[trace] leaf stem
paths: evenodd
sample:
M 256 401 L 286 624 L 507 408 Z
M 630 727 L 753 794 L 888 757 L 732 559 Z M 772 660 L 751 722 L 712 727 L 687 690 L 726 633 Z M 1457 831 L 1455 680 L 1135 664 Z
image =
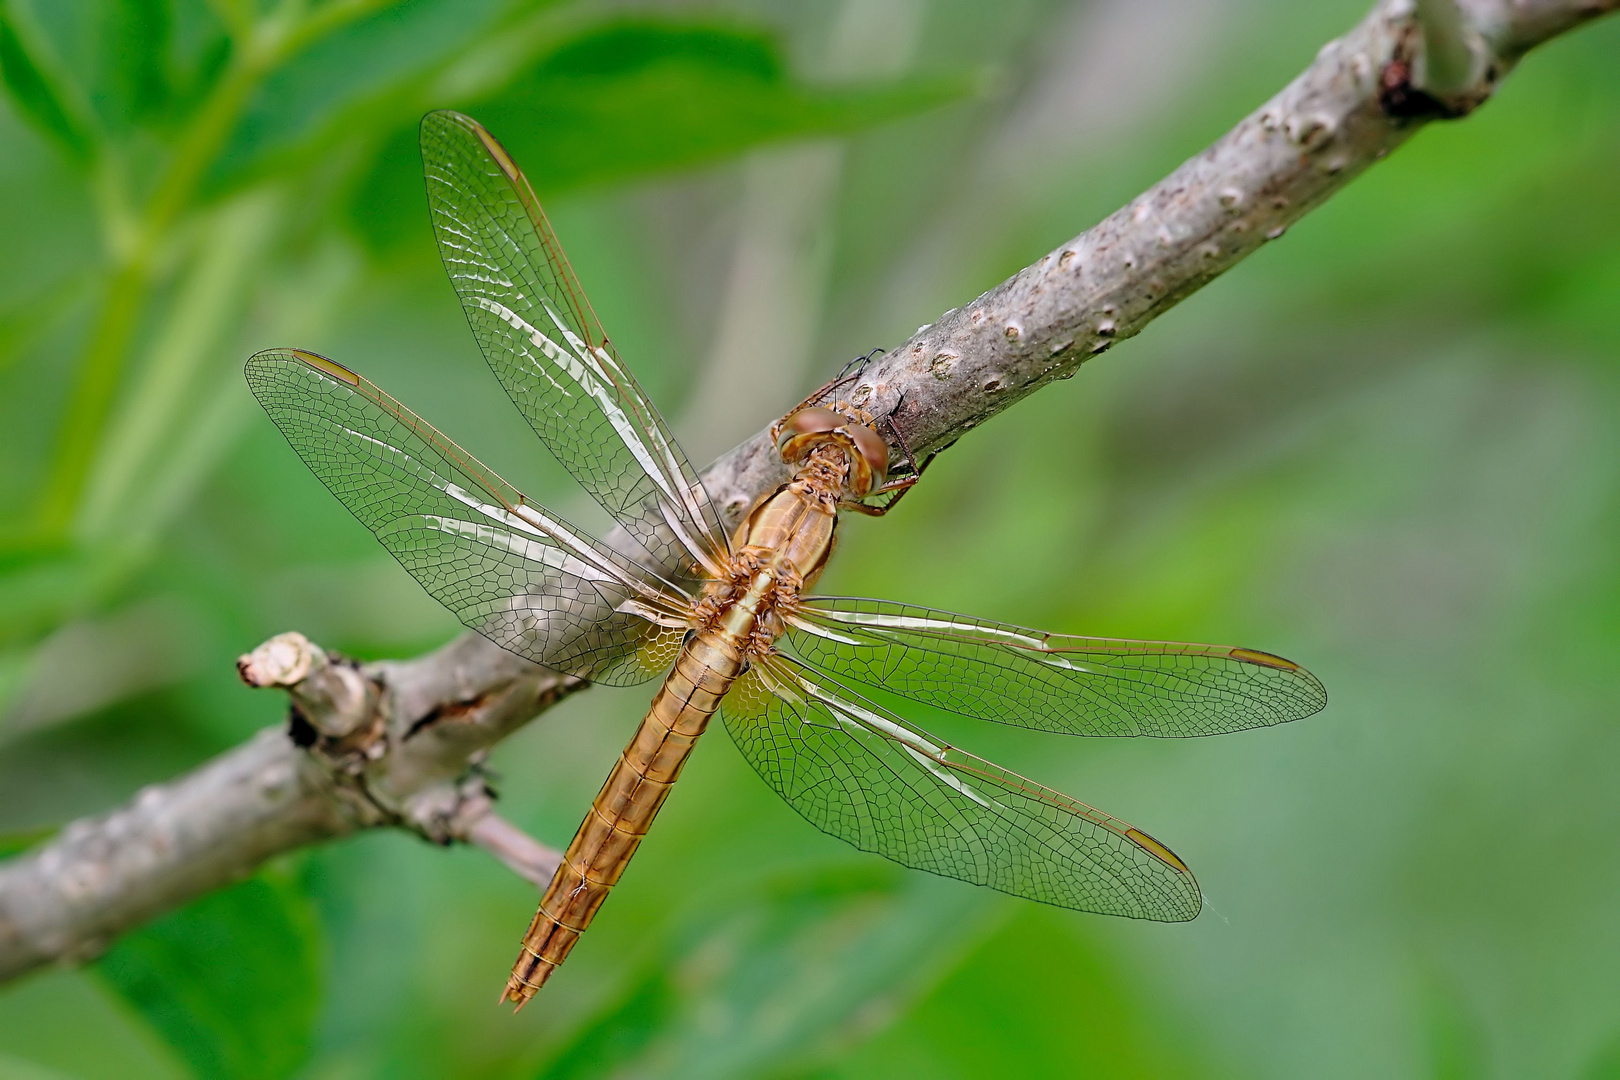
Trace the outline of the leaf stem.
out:
M 183 134 L 167 170 L 148 201 L 128 243 L 116 222 L 108 222 L 114 265 L 94 328 L 77 365 L 77 375 L 60 431 L 52 467 L 36 511 L 36 531 L 46 539 L 60 539 L 67 533 L 78 511 L 91 468 L 150 289 L 157 254 L 176 222 L 193 203 L 200 181 L 225 144 L 252 94 L 270 72 L 323 36 L 399 0 L 337 0 L 304 17 L 299 4 L 285 4 L 241 39 L 224 74 Z

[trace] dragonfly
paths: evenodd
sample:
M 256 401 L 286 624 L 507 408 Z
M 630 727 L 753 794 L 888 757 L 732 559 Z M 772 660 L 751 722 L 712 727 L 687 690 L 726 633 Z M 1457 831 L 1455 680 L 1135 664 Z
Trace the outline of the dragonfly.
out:
M 250 389 L 304 462 L 426 590 L 485 638 L 539 665 L 605 685 L 661 681 L 648 712 L 609 773 L 543 896 L 501 997 L 523 1007 L 561 964 L 615 887 L 713 717 L 720 716 L 736 747 L 767 784 L 812 825 L 856 847 L 911 867 L 1077 911 L 1170 922 L 1194 919 L 1203 899 L 1191 870 L 1168 846 L 1134 826 L 941 740 L 880 702 L 897 697 L 963 716 L 1033 730 L 1088 736 L 1198 737 L 1294 721 L 1326 706 L 1323 685 L 1300 665 L 1266 652 L 1240 647 L 1069 636 L 889 601 L 809 594 L 828 559 L 841 510 L 884 511 L 915 478 L 869 414 L 844 402 L 809 400 L 775 425 L 776 448 L 793 475 L 728 530 L 696 472 L 602 329 L 529 183 L 500 142 L 469 116 L 441 110 L 423 118 L 421 145 L 431 218 L 443 262 L 485 359 L 536 436 L 618 525 L 610 546 L 542 507 L 370 381 L 329 358 L 301 349 L 267 349 L 246 361 Z

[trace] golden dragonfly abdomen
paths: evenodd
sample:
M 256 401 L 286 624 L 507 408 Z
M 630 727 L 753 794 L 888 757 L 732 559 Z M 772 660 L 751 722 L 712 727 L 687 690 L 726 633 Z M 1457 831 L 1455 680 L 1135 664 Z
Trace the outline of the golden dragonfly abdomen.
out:
M 521 952 L 501 999 L 526 1003 L 567 956 L 621 876 L 678 777 L 690 753 L 717 710 L 719 701 L 743 667 L 736 648 L 713 633 L 689 638 L 630 743 L 625 747 L 565 854 L 524 937 Z
M 796 608 L 805 583 L 818 576 L 831 550 L 838 504 L 846 492 L 861 498 L 881 483 L 887 465 L 870 440 L 860 437 L 871 457 L 863 456 L 849 432 L 854 422 L 835 416 L 829 424 L 819 409 L 806 422 L 790 417 L 786 429 L 805 436 L 788 451 L 806 459 L 794 479 L 765 500 L 739 530 L 726 575 L 711 580 L 693 614 L 693 625 L 640 726 L 620 756 L 571 843 L 525 935 L 521 951 L 502 997 L 523 1004 L 543 985 L 583 933 L 619 879 L 729 689 L 751 660 L 769 654 L 782 630 L 782 614 Z

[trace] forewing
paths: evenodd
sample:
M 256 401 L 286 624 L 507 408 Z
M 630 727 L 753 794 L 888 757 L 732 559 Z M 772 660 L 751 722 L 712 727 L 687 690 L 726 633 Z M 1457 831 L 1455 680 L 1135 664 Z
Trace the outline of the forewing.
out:
M 886 711 L 789 658 L 775 654 L 755 663 L 722 702 L 722 715 L 736 745 L 765 781 L 812 824 L 860 849 L 877 853 L 904 865 L 1065 908 L 1160 921 L 1186 921 L 1196 916 L 1202 904 L 1198 885 L 1185 865 L 1161 843 L 1119 820 L 976 757 L 933 740 Z
M 500 144 L 476 122 L 456 112 L 438 111 L 422 120 L 421 141 L 428 197 L 443 262 L 485 358 L 531 427 L 575 478 L 637 540 L 650 564 L 680 576 L 694 576 L 699 567 L 717 575 L 728 549 L 726 535 L 701 483 L 649 400 L 621 362 L 597 320 L 529 184 Z
M 258 353 L 246 363 L 246 376 L 253 393 L 308 467 L 434 597 L 451 609 L 463 623 L 520 656 L 561 671 L 606 682 L 639 682 L 656 674 L 669 637 L 679 638 L 680 615 L 691 601 L 672 586 L 554 518 L 420 418 L 366 380 L 315 353 L 278 349 Z
M 1080 735 L 1184 737 L 1216 734 L 1292 721 L 1319 712 L 1326 704 L 1326 692 L 1314 675 L 1288 660 L 1255 650 L 1225 646 L 1064 636 L 945 612 L 881 601 L 833 597 L 808 598 L 793 618 L 787 641 L 793 651 L 811 664 L 846 679 L 964 715 L 1020 727 Z

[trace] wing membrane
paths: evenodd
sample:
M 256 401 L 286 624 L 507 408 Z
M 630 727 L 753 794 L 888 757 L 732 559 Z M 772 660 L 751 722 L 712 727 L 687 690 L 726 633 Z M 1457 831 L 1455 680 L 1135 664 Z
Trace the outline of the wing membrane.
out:
M 608 342 L 528 182 L 498 142 L 474 120 L 442 110 L 423 118 L 421 140 L 429 203 L 443 262 L 486 360 L 531 427 L 566 468 L 641 546 L 649 562 L 668 573 L 690 576 L 700 567 L 716 575 L 728 550 L 726 534 L 698 478 L 657 413 Z
M 1202 894 L 1188 868 L 1162 844 L 1119 820 L 958 749 L 940 743 L 804 665 L 778 654 L 758 661 L 723 700 L 721 711 L 729 732 L 746 759 L 791 806 L 818 828 L 851 844 L 909 866 L 1065 908 L 1160 921 L 1185 921 L 1200 911 Z
M 509 650 L 537 663 L 596 681 L 634 683 L 654 676 L 670 635 L 678 640 L 689 599 L 679 590 L 555 518 L 372 383 L 320 356 L 295 350 L 267 350 L 248 359 L 245 375 L 255 396 L 311 470 L 429 592 L 469 626 Z
M 918 607 L 856 598 L 815 597 L 807 599 L 794 618 L 788 644 L 805 660 L 838 676 L 967 716 L 1028 728 L 1080 735 L 1187 737 L 1274 725 L 1312 715 L 1326 705 L 1325 689 L 1308 671 L 1284 659 L 1253 650 L 1223 646 L 1065 636 Z

